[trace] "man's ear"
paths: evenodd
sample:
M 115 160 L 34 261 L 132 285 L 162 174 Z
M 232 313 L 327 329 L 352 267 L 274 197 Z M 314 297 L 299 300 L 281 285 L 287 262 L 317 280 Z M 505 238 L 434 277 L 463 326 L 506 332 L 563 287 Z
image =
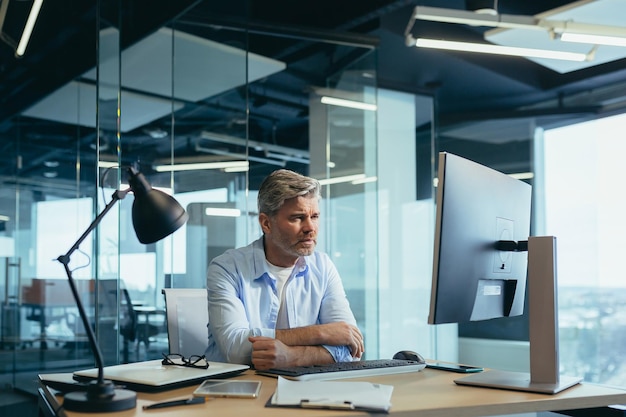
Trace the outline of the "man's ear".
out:
M 271 229 L 270 219 L 268 215 L 265 213 L 260 213 L 259 216 L 259 223 L 264 234 L 269 233 Z

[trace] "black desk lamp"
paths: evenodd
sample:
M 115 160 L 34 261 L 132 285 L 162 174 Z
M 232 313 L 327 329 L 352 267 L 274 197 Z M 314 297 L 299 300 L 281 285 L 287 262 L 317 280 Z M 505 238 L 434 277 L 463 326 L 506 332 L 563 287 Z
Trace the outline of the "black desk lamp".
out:
M 66 254 L 56 258 L 64 266 L 70 286 L 73 295 L 89 341 L 90 347 L 94 354 L 98 372 L 97 380 L 91 382 L 86 391 L 67 393 L 64 397 L 63 407 L 71 411 L 94 412 L 108 412 L 125 410 L 136 407 L 136 393 L 128 390 L 116 389 L 112 381 L 104 379 L 103 364 L 103 358 L 74 282 L 71 271 L 68 266 L 72 254 L 100 222 L 117 201 L 124 199 L 128 192 L 133 191 L 135 199 L 133 203 L 132 212 L 133 225 L 139 241 L 144 244 L 153 243 L 171 234 L 187 221 L 188 215 L 174 198 L 158 190 L 153 189 L 143 175 L 133 168 L 128 168 L 130 189 L 124 191 L 116 190 L 111 200 Z

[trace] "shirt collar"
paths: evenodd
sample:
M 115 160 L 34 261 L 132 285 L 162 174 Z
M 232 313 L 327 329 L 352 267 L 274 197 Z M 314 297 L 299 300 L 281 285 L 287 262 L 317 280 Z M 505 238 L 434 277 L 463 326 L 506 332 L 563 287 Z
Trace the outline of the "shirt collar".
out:
M 253 242 L 252 246 L 253 252 L 253 260 L 254 264 L 253 269 L 255 278 L 253 280 L 259 280 L 265 276 L 269 276 L 265 256 L 263 240 L 263 236 Z M 297 259 L 294 269 L 296 271 L 295 276 L 305 276 L 308 270 L 308 256 L 302 256 Z

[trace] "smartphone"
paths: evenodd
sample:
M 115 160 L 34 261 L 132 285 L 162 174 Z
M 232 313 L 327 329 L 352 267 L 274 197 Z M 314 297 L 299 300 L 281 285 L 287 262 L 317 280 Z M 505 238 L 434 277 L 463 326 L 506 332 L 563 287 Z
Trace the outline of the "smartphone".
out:
M 436 362 L 428 362 L 426 365 L 427 368 L 429 368 L 447 371 L 461 373 L 474 373 L 483 371 L 483 368 L 474 366 L 460 365 L 448 363 Z

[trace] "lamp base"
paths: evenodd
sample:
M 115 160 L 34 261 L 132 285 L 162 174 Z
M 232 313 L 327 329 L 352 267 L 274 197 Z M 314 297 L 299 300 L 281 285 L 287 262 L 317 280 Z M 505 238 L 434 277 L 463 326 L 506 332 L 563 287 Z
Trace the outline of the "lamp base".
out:
M 132 391 L 121 389 L 115 389 L 115 385 L 110 381 L 106 380 L 101 383 L 97 381 L 92 381 L 86 391 L 68 393 L 64 395 L 63 408 L 69 411 L 88 412 L 113 412 L 131 409 L 136 407 L 136 393 Z

